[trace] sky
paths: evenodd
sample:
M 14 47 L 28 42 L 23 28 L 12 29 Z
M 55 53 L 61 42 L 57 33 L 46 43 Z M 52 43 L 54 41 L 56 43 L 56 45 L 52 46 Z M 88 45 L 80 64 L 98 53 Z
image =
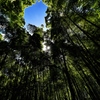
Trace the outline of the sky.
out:
M 39 27 L 42 25 L 40 24 L 44 24 L 45 26 L 45 19 L 44 18 L 46 15 L 45 11 L 47 10 L 47 6 L 41 1 L 39 2 L 37 2 L 31 6 L 27 7 L 24 11 L 24 14 L 25 24 L 26 22 L 25 26 L 25 28 L 27 24 L 31 24 L 35 25 Z

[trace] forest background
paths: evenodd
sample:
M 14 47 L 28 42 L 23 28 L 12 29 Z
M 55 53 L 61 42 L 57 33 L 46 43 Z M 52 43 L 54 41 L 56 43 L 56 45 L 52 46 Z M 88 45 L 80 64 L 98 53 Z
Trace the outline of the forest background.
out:
M 100 41 L 100 1 L 98 0 L 42 0 L 48 7 L 46 11 L 46 15 L 45 20 L 47 29 L 45 32 L 43 29 L 43 25 L 40 27 L 30 24 L 27 25 L 27 30 L 24 28 L 25 22 L 23 18 L 24 14 L 24 9 L 29 6 L 36 2 L 35 0 L 0 0 L 0 33 L 1 31 L 0 38 L 0 99 L 3 100 L 100 100 Z M 46 47 L 47 50 L 43 51 L 43 43 Z

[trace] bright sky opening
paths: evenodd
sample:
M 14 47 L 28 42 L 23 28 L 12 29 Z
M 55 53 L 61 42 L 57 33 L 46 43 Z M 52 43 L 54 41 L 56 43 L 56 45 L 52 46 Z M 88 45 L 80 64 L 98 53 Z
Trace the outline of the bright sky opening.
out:
M 24 16 L 25 22 L 26 23 L 25 26 L 26 28 L 27 24 L 32 24 L 38 26 L 36 27 L 41 27 L 41 25 L 42 23 L 45 27 L 45 18 L 44 18 L 46 15 L 45 11 L 47 10 L 47 6 L 41 1 L 40 2 L 36 1 L 36 3 L 31 6 L 27 7 L 24 12 Z

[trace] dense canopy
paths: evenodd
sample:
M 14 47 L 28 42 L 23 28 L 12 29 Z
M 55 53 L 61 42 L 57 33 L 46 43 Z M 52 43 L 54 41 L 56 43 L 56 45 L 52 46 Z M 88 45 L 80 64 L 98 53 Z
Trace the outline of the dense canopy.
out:
M 39 27 L 29 24 L 26 31 L 23 27 L 25 23 L 23 17 L 24 9 L 35 2 L 35 0 L 0 0 L 0 100 L 100 100 L 100 41 L 100 1 L 98 0 L 42 0 L 48 7 L 47 12 L 46 10 L 47 15 L 45 18 L 46 25 L 48 29 L 45 31 L 43 31 L 43 27 Z M 44 52 L 43 48 L 44 44 L 46 46 L 46 50 Z

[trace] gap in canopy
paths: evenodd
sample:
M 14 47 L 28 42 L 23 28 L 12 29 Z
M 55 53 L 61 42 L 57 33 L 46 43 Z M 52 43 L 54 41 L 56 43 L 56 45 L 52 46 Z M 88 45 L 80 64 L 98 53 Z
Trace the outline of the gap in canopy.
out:
M 47 6 L 41 1 L 43 0 L 37 1 L 39 0 L 36 0 L 36 3 L 26 8 L 25 7 L 24 13 L 25 25 L 25 29 L 29 23 L 30 24 L 37 26 L 37 27 L 41 27 L 42 23 L 44 26 L 44 31 L 46 29 L 45 24 L 45 18 L 44 18 L 46 15 L 46 13 L 45 13 L 47 9 Z

